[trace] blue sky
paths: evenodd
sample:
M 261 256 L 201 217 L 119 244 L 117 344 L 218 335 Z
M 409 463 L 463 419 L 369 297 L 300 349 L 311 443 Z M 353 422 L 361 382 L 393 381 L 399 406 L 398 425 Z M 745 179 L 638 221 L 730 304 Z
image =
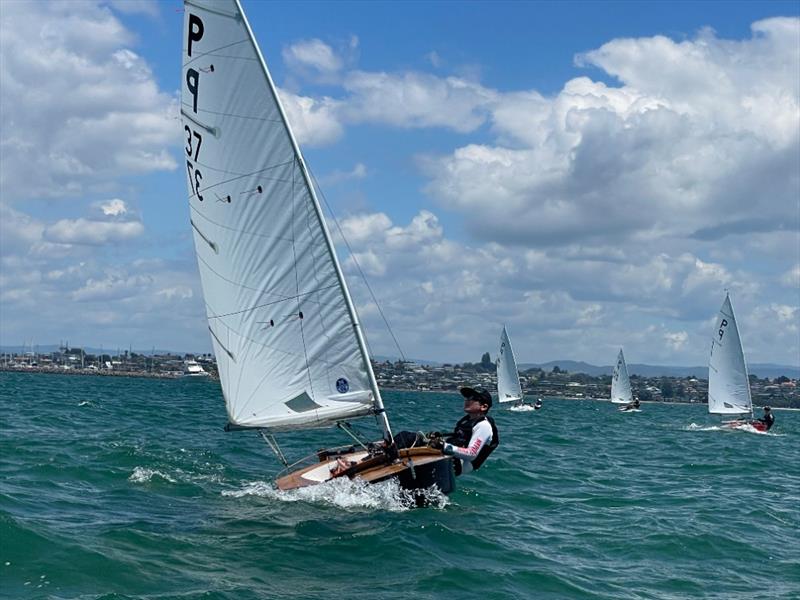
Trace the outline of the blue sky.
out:
M 349 3 L 242 2 L 310 166 L 341 224 L 407 356 L 444 361 L 477 360 L 483 351 L 495 353 L 500 330 L 506 322 L 520 362 L 569 358 L 610 365 L 622 345 L 630 363 L 699 364 L 706 362 L 713 318 L 730 288 L 749 362 L 800 363 L 800 9 L 796 2 Z M 76 345 L 209 351 L 210 347 L 189 228 L 176 101 L 180 83 L 181 2 L 4 2 L 1 8 L 0 219 L 0 344 L 50 343 L 65 339 Z M 397 353 L 349 259 L 341 256 L 374 353 Z

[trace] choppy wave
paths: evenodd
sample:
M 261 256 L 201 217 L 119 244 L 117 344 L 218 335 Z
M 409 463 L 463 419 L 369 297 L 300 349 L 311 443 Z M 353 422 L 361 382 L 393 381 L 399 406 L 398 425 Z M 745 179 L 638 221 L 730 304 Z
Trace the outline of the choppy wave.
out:
M 360 479 L 339 478 L 321 485 L 310 486 L 293 490 L 279 490 L 271 483 L 261 481 L 245 483 L 239 490 L 224 490 L 221 495 L 239 498 L 252 495 L 264 497 L 283 502 L 307 502 L 325 504 L 347 509 L 366 508 L 396 512 L 407 511 L 417 506 L 417 500 L 414 492 L 402 489 L 396 481 L 392 480 L 375 484 L 369 484 Z M 417 492 L 425 499 L 428 507 L 441 509 L 449 504 L 447 497 L 435 488 Z
M 502 443 L 479 471 L 457 478 L 457 489 L 450 497 L 429 498 L 432 508 L 410 509 L 415 503 L 392 483 L 372 485 L 346 479 L 283 493 L 271 483 L 282 468 L 256 434 L 221 432 L 226 414 L 219 387 L 156 380 L 0 373 L 0 410 L 7 416 L 0 439 L 0 595 L 15 598 L 97 598 L 254 600 L 325 598 L 436 599 L 455 594 L 465 600 L 488 598 L 559 600 L 565 598 L 639 600 L 643 598 L 795 599 L 800 585 L 796 533 L 800 528 L 800 412 L 780 412 L 768 434 L 720 427 L 703 406 L 650 404 L 634 418 L 620 417 L 608 402 L 548 399 L 537 417 L 507 410 L 493 409 Z M 458 395 L 387 392 L 383 395 L 395 430 L 447 430 L 460 415 Z M 281 447 L 292 461 L 330 444 L 351 443 L 341 432 L 332 429 L 279 435 Z M 364 418 L 356 424 L 367 431 L 373 421 Z
M 177 480 L 168 474 L 158 470 L 136 466 L 129 478 L 129 480 L 135 483 L 146 483 L 150 482 L 155 478 L 163 480 L 172 483 L 177 483 Z

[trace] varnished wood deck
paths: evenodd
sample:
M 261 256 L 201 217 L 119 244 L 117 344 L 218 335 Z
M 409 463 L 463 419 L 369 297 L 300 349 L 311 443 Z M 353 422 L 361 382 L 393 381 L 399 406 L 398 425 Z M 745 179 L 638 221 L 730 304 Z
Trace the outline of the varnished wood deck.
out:
M 451 459 L 437 450 L 423 447 L 421 448 L 404 449 L 399 451 L 400 460 L 393 464 L 385 464 L 383 457 L 368 458 L 365 452 L 361 451 L 329 458 L 320 462 L 290 473 L 276 480 L 277 487 L 282 490 L 290 490 L 320 484 L 335 478 L 331 473 L 337 466 L 337 459 L 340 458 L 351 461 L 358 461 L 353 477 L 358 477 L 370 483 L 377 483 L 398 475 L 412 466 L 420 467 L 434 462 Z M 348 476 L 344 473 L 337 476 Z

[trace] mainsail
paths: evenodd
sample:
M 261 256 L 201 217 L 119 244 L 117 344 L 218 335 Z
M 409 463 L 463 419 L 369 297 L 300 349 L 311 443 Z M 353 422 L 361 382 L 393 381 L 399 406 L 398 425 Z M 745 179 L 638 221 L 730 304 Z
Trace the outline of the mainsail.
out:
M 327 426 L 343 419 L 379 412 L 385 432 L 391 436 L 360 327 L 310 178 L 268 70 L 238 0 L 185 0 L 183 51 L 182 114 L 191 221 L 206 310 L 230 425 L 272 431 Z
M 617 361 L 612 374 L 611 395 L 611 401 L 614 403 L 630 403 L 632 400 L 632 394 L 629 376 L 622 349 L 618 353 Z
M 512 347 L 507 332 L 505 325 L 500 336 L 500 348 L 496 366 L 497 372 L 497 380 L 498 400 L 500 403 L 509 402 L 516 402 L 522 400 L 522 392 L 516 363 Z
M 711 414 L 739 414 L 752 413 L 752 403 L 748 376 L 740 337 L 729 295 L 727 294 L 720 310 L 713 336 L 709 364 L 708 409 Z

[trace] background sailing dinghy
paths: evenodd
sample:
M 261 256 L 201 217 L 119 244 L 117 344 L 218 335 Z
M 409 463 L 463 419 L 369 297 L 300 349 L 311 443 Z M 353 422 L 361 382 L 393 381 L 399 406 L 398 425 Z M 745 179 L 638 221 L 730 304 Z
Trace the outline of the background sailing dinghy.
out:
M 612 374 L 611 392 L 610 397 L 612 403 L 618 404 L 629 405 L 633 402 L 631 386 L 627 367 L 622 349 L 620 349 L 618 354 L 617 361 Z M 626 412 L 640 412 L 640 409 L 624 406 L 619 409 Z
M 208 320 L 229 420 L 226 430 L 257 430 L 289 471 L 289 466 L 274 436 L 278 432 L 338 426 L 357 440 L 352 448 L 322 451 L 313 456 L 315 463 L 276 479 L 281 490 L 318 484 L 339 477 L 359 476 L 370 483 L 397 477 L 403 487 L 418 489 L 435 485 L 448 494 L 454 487 L 452 458 L 426 447 L 397 451 L 371 365 L 361 327 L 346 284 L 310 176 L 239 0 L 185 0 L 183 51 L 182 113 L 191 223 Z M 346 421 L 372 414 L 382 429 L 382 440 L 371 444 L 355 433 Z
M 710 414 L 743 416 L 748 415 L 750 420 L 739 419 L 721 422 L 725 425 L 732 427 L 750 426 L 759 431 L 766 431 L 765 425 L 759 421 L 753 421 L 752 401 L 748 375 L 739 332 L 729 295 L 728 292 L 720 310 L 713 335 L 709 363 L 708 410 Z
M 524 405 L 522 391 L 516 362 L 506 327 L 504 326 L 501 332 L 499 354 L 496 365 L 497 380 L 498 402 L 502 404 L 515 404 L 511 407 L 516 410 L 533 410 L 532 406 Z

